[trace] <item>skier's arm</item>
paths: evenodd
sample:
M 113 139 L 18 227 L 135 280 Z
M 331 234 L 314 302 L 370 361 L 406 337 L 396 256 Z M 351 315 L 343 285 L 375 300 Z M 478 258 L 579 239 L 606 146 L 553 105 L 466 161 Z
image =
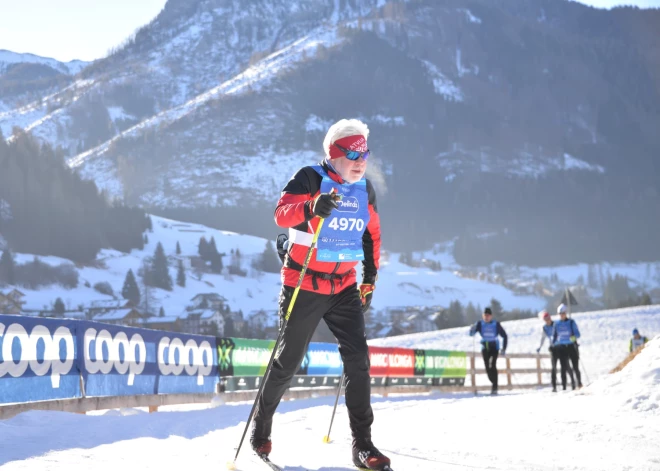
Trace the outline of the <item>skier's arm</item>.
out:
M 470 336 L 474 336 L 477 332 L 481 333 L 481 322 L 477 321 L 476 323 L 471 326 L 469 333 Z
M 575 321 L 571 319 L 571 321 L 573 325 L 573 334 L 576 338 L 580 338 L 580 332 L 577 325 Z
M 508 337 L 500 322 L 497 322 L 497 327 L 498 333 L 503 339 L 503 344 L 502 351 L 505 352 L 507 348 L 508 338 Z
M 557 340 L 558 335 L 556 327 L 556 321 L 555 324 L 553 327 L 552 341 L 552 345 L 555 345 Z
M 629 344 L 629 352 L 632 353 L 633 349 L 633 340 L 631 337 Z
M 543 346 L 545 341 L 546 335 L 544 330 L 542 330 L 542 336 L 540 344 L 537 350 L 537 353 L 540 352 L 540 351 Z
M 303 168 L 297 172 L 291 180 L 286 185 L 277 204 L 274 216 L 275 222 L 279 227 L 288 228 L 297 226 L 312 219 L 314 215 L 312 211 L 312 184 L 310 180 L 309 173 Z
M 362 264 L 363 268 L 362 277 L 362 284 L 375 284 L 377 273 L 379 267 L 381 240 L 381 232 L 379 215 L 377 211 L 377 204 L 375 191 L 369 180 L 367 180 L 368 204 L 368 209 L 370 218 L 362 238 L 364 257 Z

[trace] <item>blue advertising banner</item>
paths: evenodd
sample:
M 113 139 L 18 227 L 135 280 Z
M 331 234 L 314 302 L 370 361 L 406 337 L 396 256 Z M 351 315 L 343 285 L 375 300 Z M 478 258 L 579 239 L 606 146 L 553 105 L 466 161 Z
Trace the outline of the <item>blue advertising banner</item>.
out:
M 78 329 L 78 364 L 83 377 L 86 396 L 111 396 L 145 394 L 156 394 L 158 384 L 157 345 L 164 332 L 85 321 L 80 321 Z
M 341 376 L 343 369 L 343 364 L 339 353 L 337 344 L 327 343 L 314 342 L 310 343 L 301 368 L 304 373 L 311 376 Z
M 159 374 L 158 394 L 172 393 L 213 393 L 219 380 L 217 363 L 217 343 L 215 337 L 163 332 L 158 344 L 157 354 Z
M 77 344 L 76 340 L 77 328 L 75 321 L 50 319 L 13 315 L 0 315 L 0 403 L 25 402 L 80 397 L 81 393 L 80 389 L 79 372 L 77 368 Z

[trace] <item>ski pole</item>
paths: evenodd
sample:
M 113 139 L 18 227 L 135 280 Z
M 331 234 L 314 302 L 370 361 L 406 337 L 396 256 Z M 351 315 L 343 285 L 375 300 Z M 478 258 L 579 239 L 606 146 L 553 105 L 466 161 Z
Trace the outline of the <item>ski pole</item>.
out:
M 329 428 L 328 433 L 323 439 L 324 443 L 329 443 L 330 441 L 330 433 L 332 426 L 340 394 L 344 381 L 345 376 L 343 371 L 342 373 L 338 387 L 334 406 L 332 414 Z
M 284 332 L 295 303 L 314 249 L 316 245 L 320 232 L 324 222 L 324 218 L 320 218 L 319 222 L 311 243 L 296 286 L 289 304 L 277 339 L 275 344 L 269 361 L 250 413 L 233 461 L 227 464 L 228 469 L 236 469 L 235 463 L 237 459 L 243 443 L 245 436 L 253 418 L 255 412 L 271 370 L 280 344 L 283 338 Z

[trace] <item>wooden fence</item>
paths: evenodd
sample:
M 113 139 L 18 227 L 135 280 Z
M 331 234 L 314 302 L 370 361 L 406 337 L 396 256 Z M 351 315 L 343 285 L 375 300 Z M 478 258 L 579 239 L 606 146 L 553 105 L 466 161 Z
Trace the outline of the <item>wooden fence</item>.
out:
M 224 402 L 254 401 L 257 390 L 246 390 L 244 391 L 222 392 L 203 394 L 169 394 L 122 396 L 88 397 L 0 405 L 0 419 L 5 419 L 30 410 L 44 410 L 83 413 L 90 411 L 120 408 L 147 407 L 150 413 L 157 411 L 159 406 L 206 403 L 216 400 Z M 543 385 L 543 373 L 550 373 L 551 369 L 542 369 L 541 360 L 550 358 L 550 355 L 522 354 L 512 353 L 498 359 L 499 376 L 506 375 L 506 384 L 501 384 L 499 389 L 517 389 L 536 388 Z M 445 392 L 458 392 L 490 390 L 491 385 L 478 385 L 477 376 L 486 374 L 486 370 L 477 366 L 483 366 L 480 352 L 465 352 L 470 364 L 465 376 L 470 378 L 470 383 L 463 386 L 403 385 L 381 387 L 372 385 L 372 394 L 386 396 L 394 394 L 420 394 L 434 391 Z M 336 394 L 336 387 L 317 387 L 313 388 L 291 388 L 285 394 L 283 400 L 297 398 L 301 399 Z M 529 362 L 534 360 L 535 368 L 511 368 L 512 360 Z M 532 376 L 533 381 L 523 383 L 518 375 Z M 505 361 L 503 369 L 501 360 Z

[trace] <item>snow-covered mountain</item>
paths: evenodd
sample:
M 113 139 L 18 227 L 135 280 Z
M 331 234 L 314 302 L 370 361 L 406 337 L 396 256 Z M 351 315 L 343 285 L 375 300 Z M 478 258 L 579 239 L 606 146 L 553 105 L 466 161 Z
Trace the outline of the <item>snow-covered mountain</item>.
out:
M 9 68 L 18 64 L 40 64 L 45 65 L 63 74 L 70 75 L 75 75 L 91 63 L 87 61 L 73 60 L 66 62 L 62 62 L 52 58 L 44 57 L 29 53 L 16 53 L 8 50 L 0 49 L 0 74 L 6 73 Z
M 556 228 L 569 209 L 556 210 L 558 196 L 579 202 L 580 230 L 612 239 L 592 259 L 658 260 L 657 247 L 636 240 L 625 217 L 649 225 L 636 233 L 655 232 L 655 218 L 645 218 L 641 207 L 660 207 L 656 156 L 660 149 L 657 139 L 660 67 L 658 62 L 660 13 L 627 8 L 601 11 L 577 3 L 548 0 L 517 0 L 500 5 L 487 0 L 407 1 L 359 0 L 315 0 L 303 3 L 274 0 L 245 3 L 234 0 L 169 0 L 160 14 L 117 51 L 91 65 L 56 91 L 0 113 L 0 128 L 6 137 L 17 124 L 42 139 L 66 150 L 69 165 L 115 197 L 150 208 L 250 207 L 274 199 L 296 167 L 316 161 L 322 155 L 321 142 L 328 125 L 344 116 L 360 117 L 370 125 L 373 162 L 380 165 L 384 212 L 401 227 L 419 226 L 424 213 L 417 200 L 439 200 L 438 214 L 420 230 L 397 234 L 399 244 L 418 249 L 440 239 L 483 230 L 507 230 L 529 245 L 540 236 L 525 232 L 544 223 Z M 621 239 L 639 249 L 633 255 L 609 248 Z M 571 248 L 571 257 L 578 260 L 586 251 L 583 246 Z M 603 227 L 609 217 L 622 221 L 614 229 Z

